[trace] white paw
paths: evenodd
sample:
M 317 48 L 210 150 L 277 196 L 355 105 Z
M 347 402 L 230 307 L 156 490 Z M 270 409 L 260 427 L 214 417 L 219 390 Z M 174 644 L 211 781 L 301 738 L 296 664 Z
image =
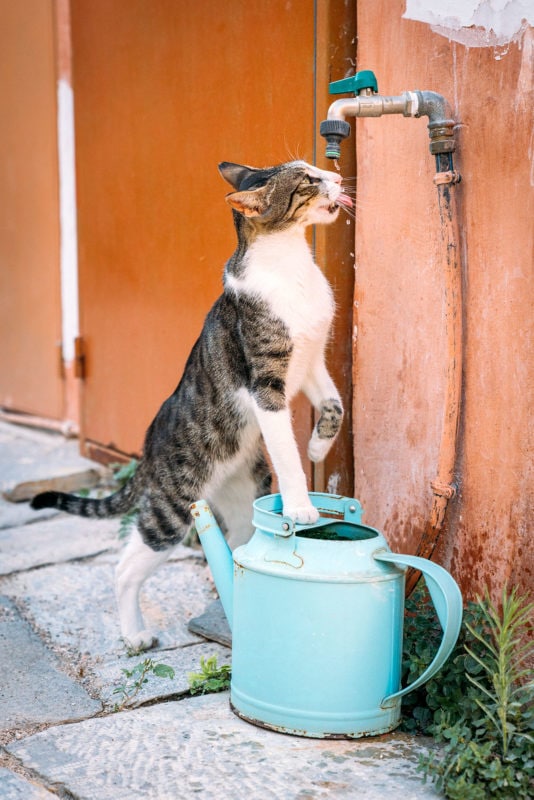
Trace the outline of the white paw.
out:
M 149 630 L 143 630 L 135 634 L 122 637 L 128 650 L 134 653 L 139 653 L 157 646 L 159 642 L 158 637 L 155 633 Z
M 308 457 L 312 462 L 317 463 L 323 461 L 331 448 L 334 440 L 333 438 L 327 439 L 317 437 L 313 435 L 308 444 Z
M 306 505 L 296 506 L 284 506 L 284 516 L 291 518 L 294 522 L 302 524 L 314 524 L 319 518 L 319 511 L 310 503 Z

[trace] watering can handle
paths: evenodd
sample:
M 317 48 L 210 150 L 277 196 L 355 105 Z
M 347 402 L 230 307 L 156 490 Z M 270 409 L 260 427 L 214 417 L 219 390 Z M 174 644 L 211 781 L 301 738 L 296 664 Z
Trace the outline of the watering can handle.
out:
M 438 672 L 450 655 L 456 643 L 460 630 L 462 618 L 462 597 L 458 586 L 450 574 L 442 567 L 424 558 L 408 555 L 403 555 L 387 552 L 373 554 L 376 560 L 414 568 L 422 572 L 443 631 L 443 636 L 438 650 L 432 662 L 422 674 L 410 685 L 388 696 L 382 701 L 381 706 L 386 707 L 393 705 L 401 697 L 417 688 L 427 681 Z

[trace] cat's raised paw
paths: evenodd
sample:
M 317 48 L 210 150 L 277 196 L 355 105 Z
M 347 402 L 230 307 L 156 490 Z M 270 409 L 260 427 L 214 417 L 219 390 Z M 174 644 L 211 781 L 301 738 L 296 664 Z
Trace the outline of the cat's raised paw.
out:
M 158 636 L 153 632 L 149 630 L 143 630 L 138 633 L 127 637 L 122 637 L 129 653 L 137 654 L 155 647 L 159 644 Z
M 284 508 L 284 516 L 291 518 L 295 522 L 301 524 L 314 524 L 319 518 L 319 511 L 311 504 L 308 505 Z

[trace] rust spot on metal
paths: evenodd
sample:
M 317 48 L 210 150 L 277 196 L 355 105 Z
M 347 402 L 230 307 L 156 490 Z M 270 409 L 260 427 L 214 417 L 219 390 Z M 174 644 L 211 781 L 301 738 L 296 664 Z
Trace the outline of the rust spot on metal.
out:
M 192 503 L 189 508 L 193 519 L 198 520 L 202 513 L 203 512 L 209 514 L 209 522 L 201 529 L 199 529 L 197 524 L 195 521 L 195 526 L 199 535 L 206 532 L 210 530 L 214 530 L 213 521 L 213 515 L 210 508 L 207 504 L 200 505 L 199 502 Z
M 236 708 L 231 701 L 229 703 L 231 711 L 237 716 L 247 722 L 261 728 L 281 733 L 285 735 L 300 736 L 310 738 L 332 740 L 351 740 L 363 738 L 377 738 L 390 732 L 400 725 L 401 719 L 379 731 L 361 732 L 332 733 L 326 732 L 320 734 L 312 733 L 305 729 L 290 729 L 263 721 L 256 718 L 250 717 L 245 715 Z

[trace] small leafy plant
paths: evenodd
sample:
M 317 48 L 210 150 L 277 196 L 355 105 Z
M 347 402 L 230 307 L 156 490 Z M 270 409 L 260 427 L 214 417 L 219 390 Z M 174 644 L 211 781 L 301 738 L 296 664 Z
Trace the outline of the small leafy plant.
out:
M 116 463 L 111 464 L 114 480 L 118 483 L 120 487 L 124 486 L 135 474 L 139 463 L 137 459 L 133 458 L 126 464 Z M 127 537 L 131 529 L 135 525 L 138 515 L 138 509 L 134 508 L 121 516 L 118 534 L 119 539 L 123 539 Z
M 426 687 L 412 703 L 406 728 L 431 733 L 442 746 L 441 751 L 422 758 L 420 768 L 450 800 L 524 800 L 534 797 L 534 683 L 529 665 L 534 659 L 534 645 L 532 641 L 532 621 L 534 605 L 519 597 L 515 589 L 509 593 L 504 589 L 500 609 L 493 605 L 488 594 L 468 606 L 459 642 L 450 660 Z M 407 622 L 406 671 L 419 673 L 431 659 L 440 634 L 425 613 L 417 624 L 415 617 Z M 417 642 L 414 633 L 418 624 L 427 629 Z M 416 608 L 427 601 L 420 593 L 412 602 Z
M 113 712 L 118 712 L 131 705 L 143 686 L 148 682 L 150 673 L 156 677 L 173 679 L 175 674 L 174 668 L 147 657 L 143 662 L 140 662 L 130 670 L 123 668 L 121 671 L 125 677 L 124 683 L 118 686 L 113 690 L 113 694 L 117 694 L 121 695 L 120 701 L 115 704 L 113 708 Z
M 473 687 L 466 676 L 479 674 L 481 669 L 477 663 L 465 650 L 466 643 L 480 656 L 480 648 L 469 632 L 468 625 L 479 632 L 483 631 L 483 611 L 477 603 L 469 603 L 464 611 L 463 623 L 458 640 L 452 654 L 439 672 L 429 681 L 403 698 L 403 731 L 433 735 L 442 723 L 453 724 L 462 713 L 470 714 L 477 711 Z M 413 682 L 431 662 L 439 646 L 442 634 L 440 625 L 424 583 L 422 580 L 412 595 L 407 601 L 404 628 L 402 675 L 402 686 Z
M 114 480 L 118 483 L 120 487 L 124 486 L 134 475 L 138 466 L 138 459 L 133 458 L 127 463 L 119 463 L 117 462 L 110 465 L 113 472 Z
M 132 528 L 136 523 L 138 516 L 138 509 L 135 508 L 130 511 L 126 513 L 121 516 L 120 521 L 118 535 L 119 539 L 125 539 L 129 534 Z
M 213 655 L 207 659 L 201 656 L 200 663 L 201 672 L 196 672 L 188 673 L 189 690 L 192 695 L 196 694 L 215 693 L 229 689 L 231 677 L 231 667 L 227 665 L 218 666 L 217 661 L 217 656 Z

